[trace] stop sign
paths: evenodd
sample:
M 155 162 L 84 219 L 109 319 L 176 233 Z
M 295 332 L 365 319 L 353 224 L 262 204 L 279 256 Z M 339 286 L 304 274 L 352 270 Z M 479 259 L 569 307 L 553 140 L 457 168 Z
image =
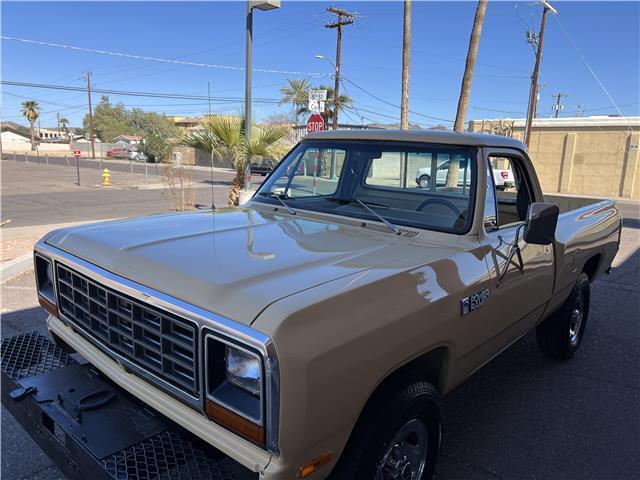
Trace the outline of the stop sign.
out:
M 324 121 L 323 117 L 319 114 L 314 114 L 310 116 L 310 117 L 307 123 L 307 133 L 312 133 L 322 131 L 325 129 L 324 125 Z
M 81 155 L 81 151 L 79 150 L 75 150 L 74 149 L 73 154 L 76 158 L 79 158 Z

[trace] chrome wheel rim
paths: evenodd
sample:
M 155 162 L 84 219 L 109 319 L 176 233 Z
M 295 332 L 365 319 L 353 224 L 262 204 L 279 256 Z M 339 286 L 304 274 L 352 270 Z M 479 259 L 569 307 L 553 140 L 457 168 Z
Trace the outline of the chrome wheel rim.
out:
M 428 431 L 425 423 L 419 419 L 412 419 L 401 427 L 388 445 L 378 465 L 375 480 L 419 480 L 424 473 L 428 448 Z
M 583 322 L 584 314 L 584 301 L 581 294 L 576 299 L 571 311 L 571 315 L 569 329 L 569 341 L 573 346 L 577 345 L 579 340 L 581 327 Z
M 428 177 L 423 176 L 424 177 L 421 177 L 419 182 L 421 188 L 429 188 L 430 178 Z

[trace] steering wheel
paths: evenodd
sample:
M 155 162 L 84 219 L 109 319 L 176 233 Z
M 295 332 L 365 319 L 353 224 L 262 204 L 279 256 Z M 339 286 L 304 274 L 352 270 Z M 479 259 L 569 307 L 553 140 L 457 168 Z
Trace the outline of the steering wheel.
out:
M 419 205 L 416 209 L 418 211 L 423 211 L 424 207 L 430 204 L 437 204 L 442 205 L 448 208 L 453 211 L 457 218 L 458 217 L 462 216 L 461 210 L 448 200 L 441 198 L 428 198 Z

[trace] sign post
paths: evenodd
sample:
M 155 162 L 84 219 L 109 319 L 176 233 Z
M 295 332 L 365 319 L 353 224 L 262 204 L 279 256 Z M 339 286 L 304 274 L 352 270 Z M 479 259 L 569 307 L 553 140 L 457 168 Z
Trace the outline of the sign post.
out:
M 77 185 L 80 186 L 80 175 L 79 160 L 81 155 L 81 151 L 79 150 L 75 150 L 74 149 L 73 154 L 76 159 L 77 180 Z
M 325 104 L 327 96 L 327 90 L 310 90 L 308 96 L 308 110 L 312 113 L 319 113 L 323 112 L 325 108 Z

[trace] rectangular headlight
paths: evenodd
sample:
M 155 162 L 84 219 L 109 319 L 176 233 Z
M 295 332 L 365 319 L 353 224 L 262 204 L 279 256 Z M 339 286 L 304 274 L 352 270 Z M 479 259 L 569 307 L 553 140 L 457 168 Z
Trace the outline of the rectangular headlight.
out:
M 278 453 L 279 419 L 279 368 L 274 346 L 267 337 L 256 331 L 255 336 L 260 340 L 245 342 L 218 332 L 210 331 L 204 334 L 205 378 L 205 411 L 208 418 L 216 423 L 253 443 L 274 453 Z
M 206 412 L 211 419 L 254 443 L 264 446 L 264 425 L 263 362 L 261 354 L 249 346 L 242 345 L 223 336 L 214 336 L 210 334 L 205 336 L 206 376 Z
M 261 392 L 261 378 L 262 378 L 260 358 L 255 354 L 231 346 L 227 346 L 225 355 L 226 363 L 226 375 L 229 382 L 234 385 L 247 391 L 256 396 L 260 396 Z
M 34 256 L 34 266 L 35 270 L 37 291 L 39 302 L 43 308 L 56 317 L 58 314 L 56 298 L 55 279 L 53 264 L 51 260 L 37 253 Z

